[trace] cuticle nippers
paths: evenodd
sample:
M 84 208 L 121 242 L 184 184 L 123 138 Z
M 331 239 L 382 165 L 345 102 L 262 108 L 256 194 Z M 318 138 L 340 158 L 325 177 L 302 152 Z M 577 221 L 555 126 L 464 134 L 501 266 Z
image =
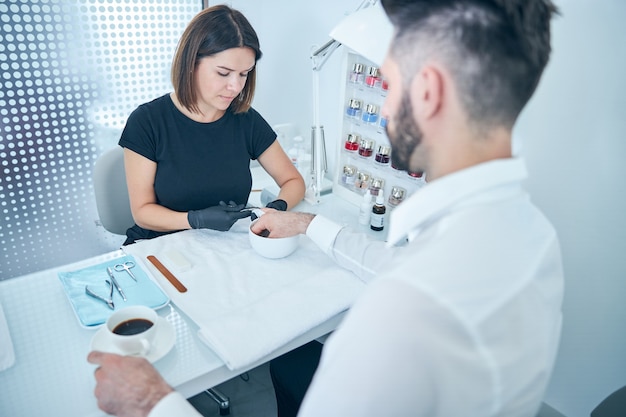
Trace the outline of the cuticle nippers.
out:
M 89 288 L 86 284 L 85 289 L 86 294 L 97 299 L 106 303 L 109 308 L 113 310 L 115 306 L 114 307 L 113 298 L 113 291 L 114 287 L 111 281 L 107 280 L 105 280 L 105 281 L 109 287 L 109 297 L 108 299 L 101 296 L 95 293 L 91 290 Z

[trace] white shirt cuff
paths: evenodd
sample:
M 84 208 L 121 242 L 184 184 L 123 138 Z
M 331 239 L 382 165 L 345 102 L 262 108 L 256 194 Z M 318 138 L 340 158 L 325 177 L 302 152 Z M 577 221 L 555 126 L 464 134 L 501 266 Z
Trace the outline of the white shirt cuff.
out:
M 173 416 L 182 417 L 203 417 L 179 392 L 174 391 L 161 399 L 148 415 L 148 417 L 169 417 Z
M 310 238 L 325 254 L 330 254 L 333 245 L 338 234 L 343 227 L 329 219 L 320 215 L 316 215 L 309 225 L 306 231 L 306 236 Z

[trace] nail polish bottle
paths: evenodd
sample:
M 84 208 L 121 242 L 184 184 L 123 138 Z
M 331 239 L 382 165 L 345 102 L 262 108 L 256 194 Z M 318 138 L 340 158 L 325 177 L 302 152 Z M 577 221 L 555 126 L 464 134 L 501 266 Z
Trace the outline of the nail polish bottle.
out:
M 350 133 L 351 134 L 348 134 L 347 138 L 344 144 L 344 149 L 349 152 L 357 152 L 359 148 L 359 145 L 361 138 L 359 135 Z
M 344 165 L 343 169 L 342 178 L 342 182 L 345 186 L 350 187 L 350 188 L 354 186 L 356 175 L 357 170 L 355 166 L 351 165 Z
M 392 169 L 393 175 L 399 178 L 405 178 L 405 177 L 407 174 L 407 172 L 403 170 L 402 170 L 396 166 L 394 164 L 393 160 L 390 159 L 390 165 Z
M 376 105 L 372 104 L 367 104 L 362 116 L 362 120 L 367 123 L 372 124 L 376 124 L 378 120 L 378 108 Z
M 384 145 L 380 145 L 376 154 L 375 159 L 377 163 L 385 165 L 389 163 L 390 159 L 390 155 L 391 149 L 389 146 Z
M 364 80 L 365 76 L 364 73 L 365 67 L 363 64 L 359 63 L 354 63 L 352 70 L 349 74 L 348 78 L 350 82 L 357 84 L 362 84 Z
M 376 198 L 376 202 L 372 208 L 372 212 L 370 218 L 370 228 L 375 231 L 382 231 L 384 228 L 384 217 L 386 210 L 384 203 L 383 193 L 381 191 Z
M 384 186 L 384 179 L 380 178 L 372 178 L 370 183 L 369 190 L 372 196 L 378 196 L 378 194 L 383 192 L 382 191 Z
M 413 178 L 417 179 L 421 179 L 423 176 L 423 172 L 419 171 L 417 172 L 408 172 L 408 175 Z
M 388 199 L 388 204 L 393 208 L 400 204 L 404 199 L 406 194 L 406 190 L 404 188 L 397 186 L 393 186 L 391 190 L 391 192 Z
M 359 117 L 361 113 L 361 108 L 362 104 L 360 100 L 356 99 L 350 99 L 348 105 L 346 112 L 347 115 L 351 117 L 358 118 L 360 118 Z
M 368 74 L 365 78 L 365 85 L 372 88 L 380 88 L 381 84 L 381 78 L 379 74 L 379 70 L 378 67 L 376 67 L 372 66 L 368 68 Z
M 371 157 L 373 153 L 374 143 L 372 140 L 365 139 L 361 139 L 359 146 L 358 152 L 361 157 L 367 158 Z
M 370 181 L 371 175 L 370 173 L 363 171 L 357 171 L 356 178 L 354 185 L 354 186 L 357 191 L 364 192 L 368 189 Z

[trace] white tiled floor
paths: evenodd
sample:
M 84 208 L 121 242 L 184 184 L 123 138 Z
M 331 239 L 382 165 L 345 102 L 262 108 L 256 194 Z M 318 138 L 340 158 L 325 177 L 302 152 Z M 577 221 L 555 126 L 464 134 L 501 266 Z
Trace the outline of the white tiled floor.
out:
M 246 381 L 240 377 L 234 378 L 216 387 L 221 393 L 229 397 L 231 406 L 230 416 L 235 417 L 276 417 L 277 413 L 274 393 L 269 371 L 269 364 L 265 364 L 248 372 L 248 380 Z M 203 393 L 189 399 L 190 401 L 205 417 L 219 416 L 219 409 L 217 404 L 207 395 Z

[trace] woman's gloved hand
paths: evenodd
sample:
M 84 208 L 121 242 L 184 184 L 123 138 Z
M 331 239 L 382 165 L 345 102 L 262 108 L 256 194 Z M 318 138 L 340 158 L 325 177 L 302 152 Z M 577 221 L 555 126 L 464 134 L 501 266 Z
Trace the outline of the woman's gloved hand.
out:
M 287 209 L 287 202 L 281 199 L 277 199 L 275 200 L 270 202 L 265 206 L 268 208 L 272 208 L 281 211 L 286 211 Z
M 237 204 L 231 200 L 228 204 L 222 201 L 218 205 L 199 210 L 192 210 L 188 212 L 188 221 L 191 227 L 195 229 L 202 228 L 206 228 L 221 231 L 228 231 L 237 220 L 250 216 L 251 210 L 241 210 L 246 206 L 243 204 Z
M 286 211 L 288 206 L 286 202 L 287 201 L 285 201 L 281 199 L 276 199 L 276 200 L 269 202 L 266 206 L 266 208 L 271 208 L 280 211 Z M 252 221 L 256 220 L 258 217 L 256 214 L 252 213 L 251 218 Z

